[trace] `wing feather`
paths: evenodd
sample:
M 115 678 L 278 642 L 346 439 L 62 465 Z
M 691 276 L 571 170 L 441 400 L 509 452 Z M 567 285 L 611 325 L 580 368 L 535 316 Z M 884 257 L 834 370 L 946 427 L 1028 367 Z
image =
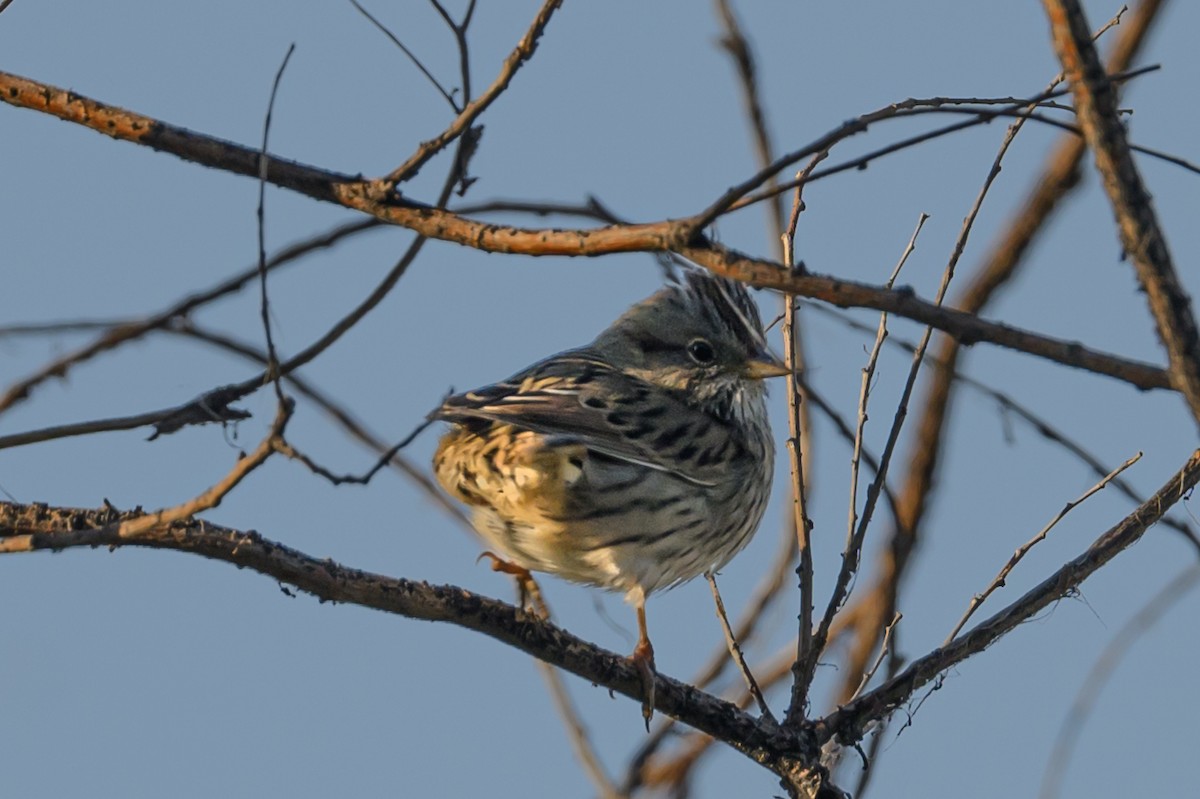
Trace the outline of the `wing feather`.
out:
M 585 349 L 566 352 L 545 360 L 500 383 L 449 397 L 432 417 L 465 425 L 477 420 L 508 424 L 547 435 L 580 442 L 597 453 L 671 474 L 700 486 L 714 486 L 727 474 L 729 458 L 743 453 L 726 421 L 704 413 L 697 422 L 698 411 L 673 394 L 620 371 Z

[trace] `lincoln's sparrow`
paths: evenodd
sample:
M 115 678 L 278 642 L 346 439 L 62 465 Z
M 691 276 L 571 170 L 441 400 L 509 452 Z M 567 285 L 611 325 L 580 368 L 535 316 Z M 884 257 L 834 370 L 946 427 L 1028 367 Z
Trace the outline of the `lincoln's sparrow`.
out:
M 720 569 L 748 543 L 762 516 L 769 496 L 774 449 L 765 408 L 762 378 L 786 374 L 787 368 L 767 350 L 757 308 L 742 285 L 690 268 L 683 278 L 630 309 L 587 346 L 554 355 L 499 383 L 448 398 L 432 416 L 452 423 L 433 457 L 437 478 L 447 491 L 474 508 L 473 524 L 484 541 L 504 558 L 495 565 L 530 580 L 529 570 L 552 573 L 567 579 L 623 592 L 637 611 L 640 638 L 632 658 L 643 674 L 646 720 L 653 706 L 653 651 L 646 630 L 644 602 L 648 594 Z

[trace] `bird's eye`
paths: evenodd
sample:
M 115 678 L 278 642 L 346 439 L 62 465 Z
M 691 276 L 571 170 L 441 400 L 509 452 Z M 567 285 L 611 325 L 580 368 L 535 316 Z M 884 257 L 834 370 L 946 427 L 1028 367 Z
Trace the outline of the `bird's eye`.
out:
M 693 339 L 687 346 L 687 351 L 689 355 L 697 364 L 704 365 L 711 364 L 715 359 L 715 352 L 713 346 L 707 341 L 703 339 Z

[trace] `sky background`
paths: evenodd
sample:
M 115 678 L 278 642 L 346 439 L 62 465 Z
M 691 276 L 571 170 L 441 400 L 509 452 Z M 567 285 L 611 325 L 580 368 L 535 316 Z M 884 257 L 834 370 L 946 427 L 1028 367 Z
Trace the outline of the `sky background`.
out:
M 130 549 L 0 557 L 0 795 L 28 797 L 593 795 L 528 656 L 466 630 L 285 596 L 271 579 L 192 556 Z M 272 152 L 337 171 L 383 175 L 449 122 L 449 108 L 404 56 L 346 2 L 93 3 L 16 0 L 0 17 L 0 68 L 201 131 L 256 147 L 272 80 L 289 43 L 297 44 L 273 109 Z M 568 1 L 512 87 L 487 114 L 468 202 L 505 198 L 578 202 L 593 194 L 622 216 L 644 222 L 694 213 L 755 169 L 737 86 L 710 4 Z M 0 105 L 0 324 L 149 314 L 254 263 L 256 182 L 192 165 L 24 110 Z M 464 390 L 502 378 L 548 353 L 584 343 L 662 280 L 647 254 L 576 260 L 505 257 L 432 241 L 386 302 L 302 373 L 391 441 L 405 435 L 451 386 Z M 762 95 L 777 148 L 796 148 L 852 117 L 907 97 L 1031 95 L 1058 72 L 1040 3 L 738 3 L 758 58 Z M 879 759 L 873 796 L 1033 796 L 1058 729 L 1087 671 L 1122 624 L 1195 556 L 1174 531 L 1158 527 L 1065 601 L 954 670 Z M 970 389 L 960 389 L 927 537 L 904 594 L 901 652 L 915 658 L 938 644 L 1011 553 L 1096 480 L 1086 467 Z M 512 598 L 510 582 L 474 562 L 481 546 L 408 481 L 384 471 L 368 487 L 335 487 L 276 457 L 205 517 L 359 568 Z M 814 271 L 882 284 L 923 212 L 931 215 L 901 280 L 929 298 L 1004 132 L 996 123 L 907 151 L 807 188 L 796 252 Z M 1178 795 L 1194 784 L 1195 701 L 1186 690 L 1200 655 L 1199 594 L 1189 595 L 1137 643 L 1096 705 L 1064 783 L 1063 796 Z M 273 414 L 270 391 L 246 400 L 255 417 L 232 430 L 206 425 L 147 443 L 145 429 L 0 451 L 0 487 L 12 500 L 91 507 L 173 506 L 212 484 L 264 434 Z M 1158 364 L 1164 362 L 1129 264 L 1122 263 L 1107 203 L 1091 173 L 1033 250 L 1021 276 L 985 314 L 989 317 Z M 1195 448 L 1196 429 L 1181 401 L 980 344 L 965 359 L 966 372 L 1019 399 L 1114 466 L 1140 450 L 1146 455 L 1126 476 L 1147 495 L 1163 483 Z M 163 335 L 84 364 L 0 418 L 0 434 L 175 405 L 254 373 L 245 362 Z M 383 228 L 301 261 L 270 280 L 275 339 L 284 355 L 302 349 L 357 302 L 401 255 L 412 234 Z M 1139 62 L 1164 64 L 1125 94 L 1134 141 L 1197 161 L 1200 119 L 1196 104 L 1198 5 L 1176 1 L 1167 8 Z M 703 580 L 651 599 L 647 612 L 660 671 L 686 680 L 722 639 Z M 817 598 L 828 597 L 844 535 L 850 453 L 825 422 L 817 424 L 813 470 Z M 984 610 L 998 611 L 1129 512 L 1133 504 L 1109 489 L 1076 510 L 1027 558 Z M 1198 293 L 1200 178 L 1175 166 L 1139 159 L 1186 288 Z M 1056 133 L 1031 124 L 1016 139 L 960 264 L 960 288 L 1019 201 Z M 811 380 L 852 418 L 868 337 L 812 313 L 806 331 Z M 634 614 L 616 597 L 546 578 L 541 583 L 561 625 L 618 653 L 633 649 Z M 644 736 L 636 703 L 568 677 L 600 755 L 617 775 Z M 483 2 L 469 34 L 476 92 L 487 85 L 534 15 L 537 2 Z M 449 86 L 459 85 L 450 32 L 423 1 L 368 5 Z M 753 544 L 722 573 L 726 605 L 738 609 L 768 568 L 782 531 L 787 459 L 779 458 L 774 501 Z M 271 250 L 356 217 L 346 210 L 268 188 L 266 237 Z M 288 438 L 335 471 L 363 471 L 374 459 L 303 401 Z M 693 786 L 697 797 L 778 794 L 775 777 L 728 749 L 704 763 Z M 84 337 L 0 338 L 0 377 L 6 386 Z M 880 450 L 910 358 L 892 349 L 881 361 L 867 445 Z M 259 343 L 258 293 L 250 291 L 199 312 L 196 322 Z M 758 255 L 772 252 L 756 208 L 720 221 L 720 240 Z M 945 120 L 885 124 L 834 151 L 838 161 Z M 772 634 L 750 646 L 751 661 L 774 654 L 794 631 L 795 593 L 772 612 Z M 444 158 L 426 167 L 405 194 L 432 201 L 445 169 Z M 406 454 L 425 465 L 437 440 L 429 431 Z M 783 391 L 770 397 L 778 442 L 785 440 Z M 1087 3 L 1093 27 L 1112 16 L 1117 4 Z M 894 319 L 894 335 L 915 340 L 920 328 Z M 841 678 L 827 668 L 817 684 L 827 689 Z M 759 294 L 768 319 L 779 299 Z

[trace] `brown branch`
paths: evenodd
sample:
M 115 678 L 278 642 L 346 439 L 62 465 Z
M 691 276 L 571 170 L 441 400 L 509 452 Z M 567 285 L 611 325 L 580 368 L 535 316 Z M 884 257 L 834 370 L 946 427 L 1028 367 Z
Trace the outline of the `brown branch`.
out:
M 1053 574 L 1013 603 L 957 638 L 948 646 L 937 649 L 911 663 L 903 672 L 856 700 L 844 706 L 817 723 L 818 742 L 824 743 L 835 738 L 844 745 L 851 745 L 863 739 L 869 725 L 884 718 L 910 699 L 916 690 L 927 684 L 947 669 L 980 652 L 1051 604 L 1071 594 L 1091 575 L 1135 542 L 1177 502 L 1187 496 L 1200 479 L 1200 450 L 1196 450 L 1181 468 L 1153 496 L 1101 536 L 1084 552 L 1061 567 Z
M 579 230 L 527 229 L 481 223 L 439 208 L 396 198 L 384 203 L 369 197 L 367 181 L 273 157 L 268 166 L 267 180 L 275 185 L 367 213 L 430 238 L 449 241 L 485 251 L 533 255 L 591 256 L 619 252 L 673 251 L 714 272 L 759 287 L 816 299 L 838 306 L 873 308 L 935 327 L 968 344 L 983 341 L 1125 381 L 1143 389 L 1172 387 L 1166 371 L 1151 365 L 1087 349 L 1078 344 L 987 321 L 916 298 L 910 289 L 887 290 L 830 276 L 798 272 L 768 260 L 757 259 L 703 239 L 696 243 L 687 219 Z M 90 100 L 71 92 L 0 72 L 0 99 L 12 105 L 34 109 L 121 139 L 169 152 L 187 160 L 239 174 L 257 176 L 257 151 Z
M 1116 91 L 1106 74 L 1087 31 L 1087 23 L 1079 0 L 1044 0 L 1058 57 L 1071 84 L 1080 123 L 1113 209 L 1122 245 L 1131 258 L 1156 324 L 1157 332 L 1167 351 L 1172 385 L 1183 394 L 1196 420 L 1200 424 L 1200 337 L 1189 299 L 1177 276 L 1164 235 L 1160 227 L 1152 203 L 1130 151 L 1125 130 L 1118 116 Z
M 117 514 L 108 508 L 97 511 L 0 502 L 0 552 L 57 551 L 70 548 L 137 546 L 195 554 L 255 571 L 327 601 L 361 606 L 415 619 L 446 622 L 486 635 L 589 681 L 641 702 L 643 677 L 628 658 L 609 652 L 510 605 L 474 594 L 456 586 L 439 586 L 352 569 L 327 559 L 318 559 L 252 532 L 241 531 L 186 517 L 167 523 L 136 512 Z M 762 723 L 730 703 L 658 673 L 655 694 L 655 708 L 725 742 L 763 766 L 796 783 L 815 769 L 819 755 L 809 732 L 787 733 L 773 725 Z

